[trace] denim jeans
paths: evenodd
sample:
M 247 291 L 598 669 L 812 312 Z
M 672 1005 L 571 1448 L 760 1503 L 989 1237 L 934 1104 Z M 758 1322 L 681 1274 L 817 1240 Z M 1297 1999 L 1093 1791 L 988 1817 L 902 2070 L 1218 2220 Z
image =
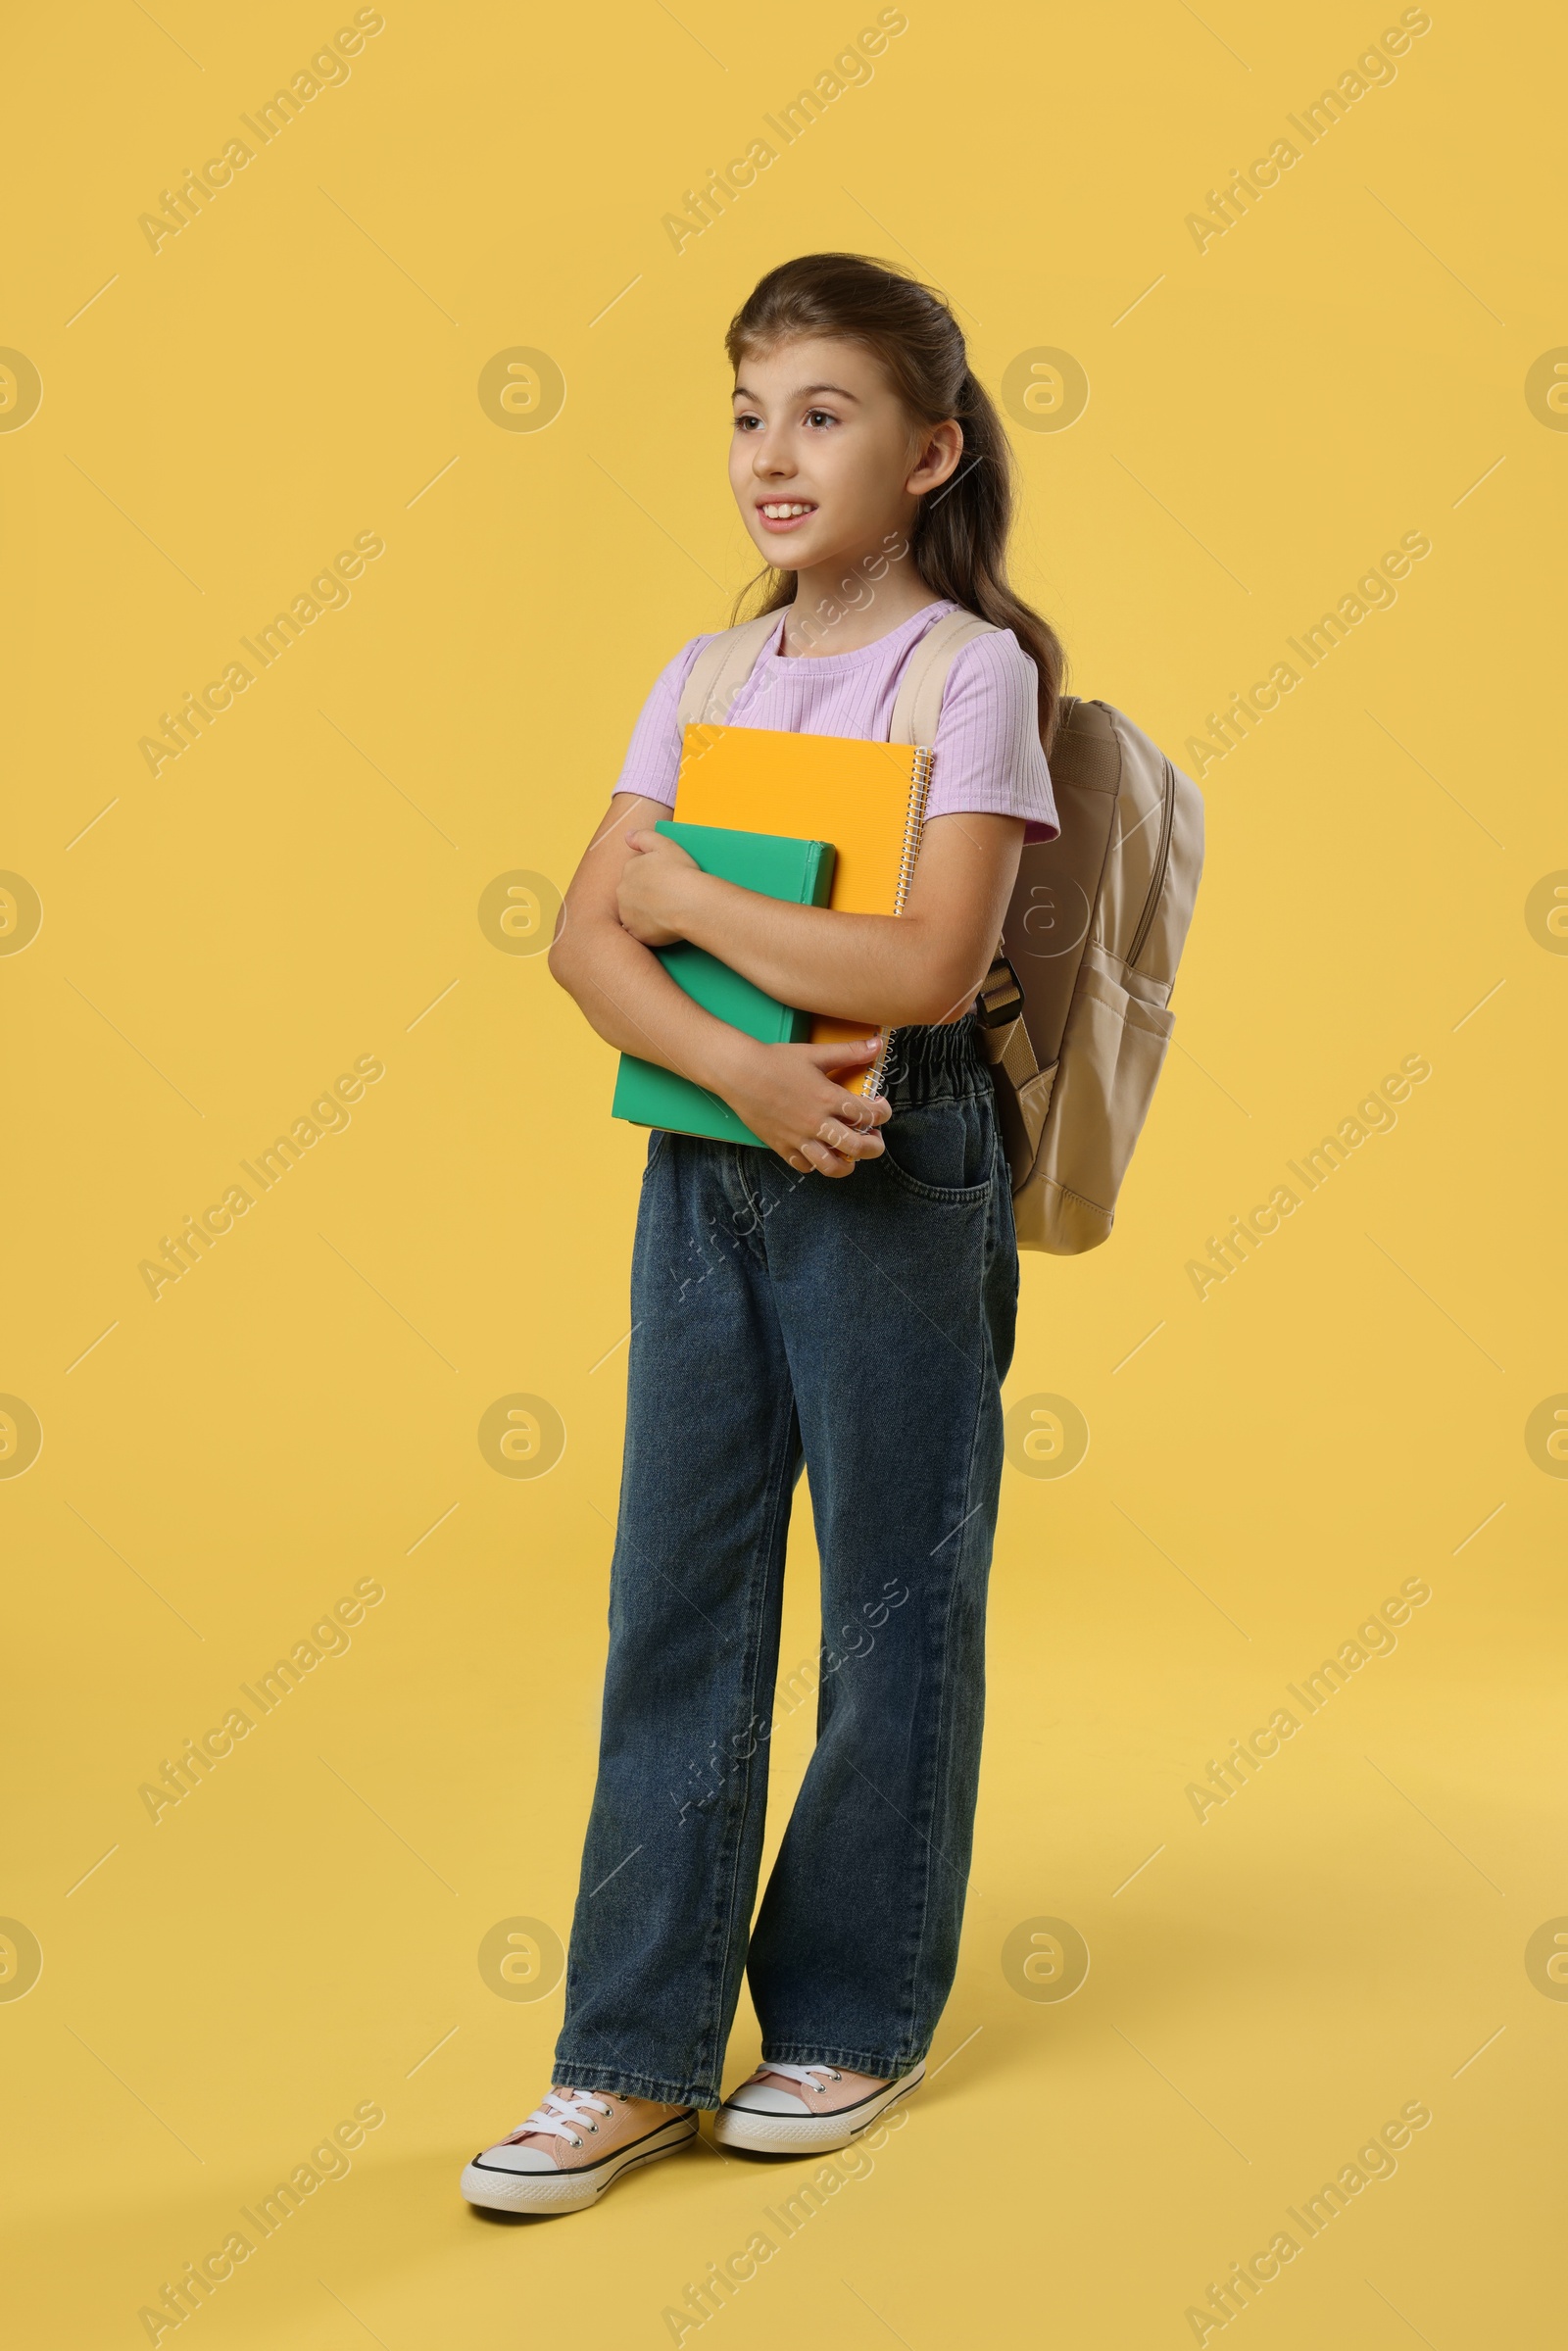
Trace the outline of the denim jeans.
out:
M 902 1030 L 895 1039 L 885 1154 L 839 1180 L 798 1175 L 770 1151 L 655 1132 L 637 1215 L 624 1477 L 613 1559 L 600 1762 L 574 1920 L 556 2079 L 580 2086 L 713 2108 L 744 1965 L 768 2059 L 896 2076 L 924 2055 L 953 1983 L 968 1869 L 983 1720 L 985 1602 L 1002 1467 L 1000 1386 L 1011 1357 L 1018 1279 L 1008 1174 L 969 1016 L 953 1027 Z M 785 1683 L 793 1702 L 815 1685 L 817 1740 L 753 1930 L 762 1838 L 787 1528 L 801 1467 L 807 1467 L 821 1567 L 821 1654 Z

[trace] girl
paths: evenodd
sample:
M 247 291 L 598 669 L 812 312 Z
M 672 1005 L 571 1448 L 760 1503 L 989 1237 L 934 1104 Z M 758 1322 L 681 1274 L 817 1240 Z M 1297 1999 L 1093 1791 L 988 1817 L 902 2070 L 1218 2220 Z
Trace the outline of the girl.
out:
M 732 321 L 725 346 L 736 372 L 730 481 L 746 526 L 773 571 L 764 605 L 780 625 L 728 712 L 734 724 L 886 741 L 902 667 L 926 630 L 959 608 L 995 624 L 956 656 L 936 735 L 927 824 L 900 919 L 785 905 L 708 876 L 652 825 L 672 808 L 681 744 L 675 710 L 704 637 L 669 661 L 643 710 L 615 794 L 569 890 L 550 967 L 605 1041 L 690 1076 L 730 1103 L 769 1151 L 655 1132 L 636 1228 L 626 1439 L 599 1769 L 575 1915 L 555 2085 L 522 2125 L 465 2170 L 464 2195 L 505 2210 L 563 2211 L 591 2203 L 621 2172 L 690 2142 L 706 2106 L 721 2145 L 802 2154 L 843 2146 L 918 2082 L 956 1962 L 979 1764 L 985 1599 L 1002 1463 L 1000 1387 L 1011 1357 L 1018 1276 L 1007 1173 L 971 1009 L 1000 935 L 1023 840 L 1058 831 L 1046 759 L 1062 668 L 1056 637 L 1006 585 L 1011 452 L 950 310 L 926 287 L 860 257 L 827 253 L 769 271 Z M 788 1515 L 806 1466 L 821 1561 L 823 1650 L 816 1744 L 754 1928 Z M 760 1045 L 706 1013 L 667 975 L 653 950 L 681 938 L 703 946 L 781 1002 L 865 1023 L 862 1046 Z M 761 2066 L 722 2104 L 720 2072 L 744 1965 L 761 2031 Z M 865 1102 L 833 1074 L 865 1067 L 886 1029 L 899 1031 L 885 1097 Z

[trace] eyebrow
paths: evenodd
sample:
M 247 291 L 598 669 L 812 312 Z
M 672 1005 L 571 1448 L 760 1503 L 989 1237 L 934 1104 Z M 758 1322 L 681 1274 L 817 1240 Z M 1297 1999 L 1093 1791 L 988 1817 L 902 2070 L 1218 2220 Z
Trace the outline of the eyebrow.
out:
M 859 404 L 858 397 L 845 387 L 825 382 L 810 384 L 798 388 L 786 397 L 792 400 L 803 399 L 814 393 L 830 393 Z M 744 385 L 737 384 L 732 397 L 756 400 L 760 397 Z

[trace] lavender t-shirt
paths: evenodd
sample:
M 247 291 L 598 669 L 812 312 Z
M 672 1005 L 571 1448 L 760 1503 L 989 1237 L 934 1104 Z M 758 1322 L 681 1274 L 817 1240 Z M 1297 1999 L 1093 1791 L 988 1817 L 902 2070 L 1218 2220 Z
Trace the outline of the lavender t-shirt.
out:
M 1060 829 L 1047 761 L 1039 740 L 1036 666 L 1011 631 L 996 631 L 971 640 L 957 652 L 950 671 L 936 736 L 927 818 L 967 810 L 1026 818 L 1026 840 L 1054 840 Z M 732 724 L 885 742 L 904 666 L 914 645 L 943 616 L 958 609 L 953 601 L 937 601 L 864 648 L 834 655 L 784 658 L 778 652 L 785 615 L 729 711 Z M 659 676 L 637 722 L 615 791 L 642 795 L 674 807 L 681 742 L 676 716 L 680 695 L 707 635 L 685 645 Z

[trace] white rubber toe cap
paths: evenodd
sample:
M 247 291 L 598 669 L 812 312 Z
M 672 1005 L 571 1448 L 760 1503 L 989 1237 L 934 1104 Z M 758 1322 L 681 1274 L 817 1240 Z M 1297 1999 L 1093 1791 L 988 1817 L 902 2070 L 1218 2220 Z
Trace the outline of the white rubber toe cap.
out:
M 737 2088 L 726 2102 L 731 2107 L 754 2112 L 779 2116 L 800 2117 L 811 2111 L 803 2099 L 777 2086 L 763 2083 L 748 2082 Z
M 541 2148 L 503 2142 L 484 2151 L 483 2162 L 485 2169 L 522 2175 L 541 2175 L 558 2174 L 561 2168 L 554 2158 Z
M 846 2145 L 875 2126 L 888 2108 L 917 2087 L 925 2073 L 923 2060 L 904 2076 L 886 2082 L 843 2109 L 814 2112 L 784 2090 L 753 2082 L 745 2083 L 725 2101 L 714 2120 L 714 2140 L 719 2147 L 734 2147 L 758 2153 L 798 2154 L 824 2152 Z

